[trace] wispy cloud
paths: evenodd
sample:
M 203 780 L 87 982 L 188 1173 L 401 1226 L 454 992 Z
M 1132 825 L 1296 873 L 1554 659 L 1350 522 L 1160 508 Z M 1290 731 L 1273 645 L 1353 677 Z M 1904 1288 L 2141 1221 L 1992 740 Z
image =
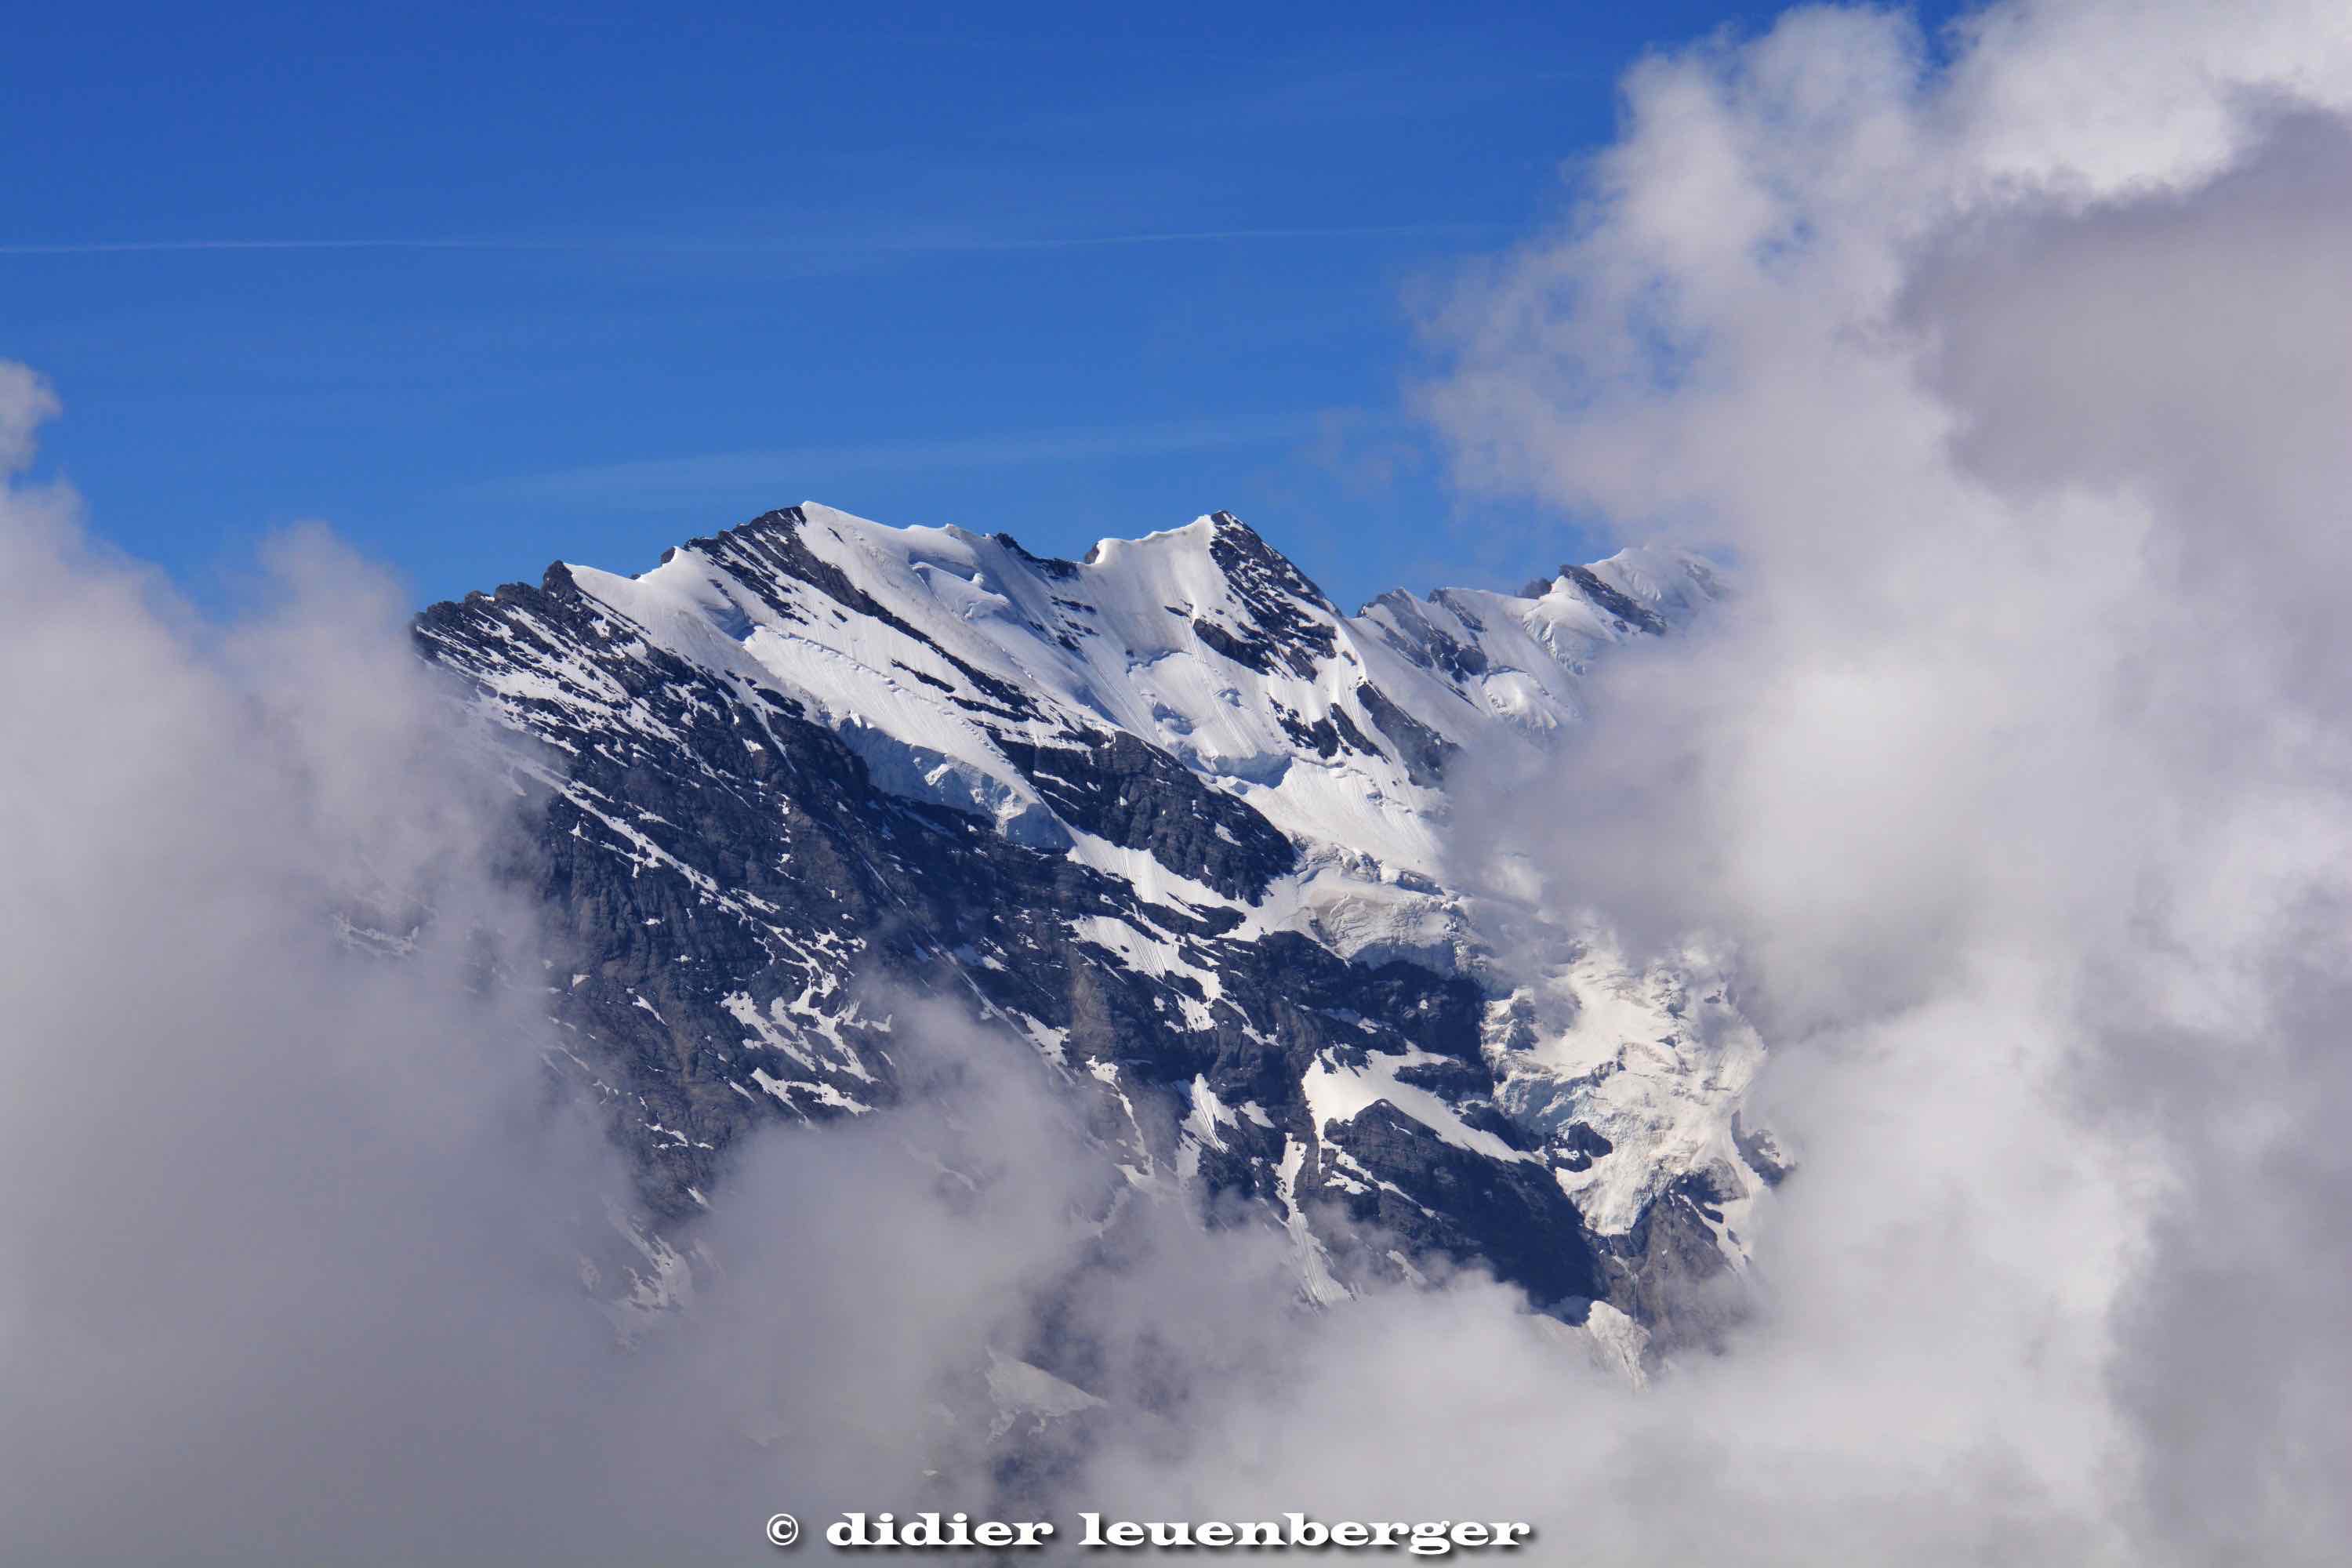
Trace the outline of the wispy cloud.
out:
M 577 243 L 438 238 L 188 238 L 142 240 L 83 240 L 0 243 L 0 255 L 29 257 L 233 251 L 466 250 L 552 250 L 586 248 Z
M 797 236 L 764 238 L 573 237 L 217 237 L 0 242 L 0 256 L 52 257 L 220 252 L 449 251 L 551 253 L 880 256 L 1064 250 L 1164 245 L 1454 237 L 1469 238 L 1505 232 L 1507 226 L 1486 222 L 1167 230 L 1091 235 L 956 236 L 913 238 L 827 239 Z
M 494 479 L 468 488 L 469 496 L 484 500 L 551 501 L 621 510 L 662 510 L 751 490 L 796 500 L 804 487 L 835 475 L 886 470 L 961 468 L 990 469 L 1217 450 L 1305 440 L 1313 434 L 1308 420 L 1277 418 L 1245 422 L 1213 421 L 1149 423 L 1096 428 L 1040 430 L 832 444 L 813 444 L 626 460 Z

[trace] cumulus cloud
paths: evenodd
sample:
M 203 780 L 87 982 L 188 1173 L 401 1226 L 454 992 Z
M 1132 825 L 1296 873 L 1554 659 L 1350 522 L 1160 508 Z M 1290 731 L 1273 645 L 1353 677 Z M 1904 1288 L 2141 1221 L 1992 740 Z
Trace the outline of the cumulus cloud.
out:
M 70 491 L 16 481 L 0 498 L 1 794 L 16 846 L 0 899 L 7 980 L 6 1100 L 0 1110 L 0 1379 L 11 1414 L 0 1443 L 0 1513 L 22 1561 L 98 1562 L 218 1552 L 254 1562 L 400 1557 L 530 1537 L 535 1513 L 603 1463 L 591 1431 L 613 1335 L 577 1283 L 578 1256 L 598 1245 L 601 1194 L 618 1189 L 598 1135 L 551 1108 L 520 967 L 535 965 L 530 921 L 493 883 L 504 818 L 406 651 L 393 585 L 317 533 L 289 536 L 273 549 L 267 610 L 227 627 L 205 626 L 153 577 L 85 541 Z M 27 374 L 5 380 L 18 463 L 55 399 Z
M 1624 137 L 1598 162 L 1575 223 L 1473 280 L 1442 325 L 1457 363 L 1429 397 L 1470 479 L 1717 543 L 1739 566 L 1741 601 L 1707 633 L 1603 672 L 1588 728 L 1525 811 L 1504 791 L 1467 859 L 1537 847 L 1551 896 L 1658 939 L 1702 928 L 1737 946 L 1746 994 L 1781 1055 L 1767 1090 L 1805 1159 L 1759 1243 L 1762 1317 L 1727 1365 L 1691 1372 L 1661 1399 L 1707 1440 L 1742 1434 L 1729 1462 L 1676 1467 L 1689 1529 L 1737 1561 L 1795 1560 L 1776 1526 L 1938 1560 L 2325 1562 L 2352 1532 L 2331 1476 L 2352 1456 L 2343 1415 L 2306 1390 L 2342 1376 L 2346 1285 L 2346 1047 L 2330 1010 L 2347 975 L 2344 575 L 2352 480 L 2352 323 L 2340 293 L 2352 231 L 2352 25 L 2337 6 L 1997 5 L 1956 26 L 1940 56 L 1900 14 L 1794 11 L 1764 36 L 1648 61 L 1627 80 Z

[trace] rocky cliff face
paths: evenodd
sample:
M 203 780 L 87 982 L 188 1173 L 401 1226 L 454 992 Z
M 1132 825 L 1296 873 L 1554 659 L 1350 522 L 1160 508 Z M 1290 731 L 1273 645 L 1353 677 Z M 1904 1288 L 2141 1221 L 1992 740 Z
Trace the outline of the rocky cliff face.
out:
M 1448 769 L 1475 746 L 1533 744 L 1576 718 L 1578 681 L 1616 643 L 1672 634 L 1719 592 L 1701 560 L 1634 551 L 1504 594 L 1388 595 L 1349 617 L 1251 529 L 1226 513 L 1135 541 L 1103 541 L 1081 562 L 1035 558 L 1005 535 L 883 527 L 809 504 L 689 542 L 635 578 L 574 566 L 425 611 L 414 632 L 423 656 L 461 677 L 482 715 L 527 740 L 544 806 L 531 873 L 575 968 L 549 987 L 572 1073 L 607 1101 L 656 1216 L 678 1221 L 724 1192 L 730 1147 L 756 1125 L 877 1114 L 893 1099 L 892 1021 L 866 980 L 958 998 L 1034 1043 L 1134 1183 L 1225 1195 L 1290 1234 L 1310 1294 L 1450 1259 L 1483 1265 L 1569 1320 L 1674 1329 L 1681 1286 L 1742 1265 L 1741 1221 L 1779 1169 L 1768 1142 L 1736 1121 L 1762 1047 L 1701 959 L 1633 973 L 1601 939 L 1462 881 L 1444 858 Z

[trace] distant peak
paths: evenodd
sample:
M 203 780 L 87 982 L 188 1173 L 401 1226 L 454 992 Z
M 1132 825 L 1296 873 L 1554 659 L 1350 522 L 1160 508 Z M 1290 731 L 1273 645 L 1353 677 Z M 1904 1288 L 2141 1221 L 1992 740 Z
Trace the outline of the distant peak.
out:
M 798 531 L 809 521 L 806 508 L 812 502 L 770 510 L 746 521 L 719 531 L 717 534 L 690 538 L 684 545 L 664 549 L 658 562 L 667 566 L 682 549 L 707 554 L 736 541 L 755 542 Z
M 1244 583 L 1261 591 L 1275 590 L 1311 604 L 1337 616 L 1336 608 L 1318 585 L 1285 555 L 1234 514 L 1219 510 L 1206 519 L 1213 530 L 1210 551 L 1213 559 L 1239 590 Z

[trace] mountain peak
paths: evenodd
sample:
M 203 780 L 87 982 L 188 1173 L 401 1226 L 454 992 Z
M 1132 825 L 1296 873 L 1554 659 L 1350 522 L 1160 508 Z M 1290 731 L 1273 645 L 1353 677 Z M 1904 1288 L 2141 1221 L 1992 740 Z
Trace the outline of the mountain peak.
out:
M 1467 749 L 1534 743 L 1577 721 L 1585 671 L 1612 646 L 1670 631 L 1717 588 L 1704 563 L 1669 551 L 1623 552 L 1513 595 L 1464 588 L 1383 595 L 1354 616 L 1230 511 L 1058 561 L 967 528 L 893 528 L 808 501 L 684 543 L 636 576 L 557 564 L 542 584 L 432 607 L 415 624 L 420 651 L 466 678 L 488 719 L 540 742 L 546 892 L 579 959 L 549 1004 L 579 1036 L 574 1065 L 622 1120 L 656 1210 L 683 1223 L 723 1178 L 728 1143 L 763 1119 L 817 1121 L 876 1110 L 895 1092 L 888 1021 L 863 1014 L 854 980 L 870 973 L 975 1005 L 1022 1034 L 1081 1097 L 1134 1183 L 1265 1205 L 1299 1248 L 1307 1288 L 1328 1298 L 1349 1269 L 1416 1268 L 1415 1258 L 1479 1260 L 1563 1313 L 1598 1297 L 1656 1322 L 1643 1279 L 1736 1266 L 1735 1219 L 1764 1184 L 1732 1121 L 1760 1049 L 1711 981 L 1626 973 L 1582 935 L 1558 931 L 1538 963 L 1517 910 L 1507 943 L 1487 933 L 1481 895 L 1447 884 L 1448 763 Z M 1396 1237 L 1395 1264 L 1359 1255 L 1323 1219 L 1335 1207 Z

